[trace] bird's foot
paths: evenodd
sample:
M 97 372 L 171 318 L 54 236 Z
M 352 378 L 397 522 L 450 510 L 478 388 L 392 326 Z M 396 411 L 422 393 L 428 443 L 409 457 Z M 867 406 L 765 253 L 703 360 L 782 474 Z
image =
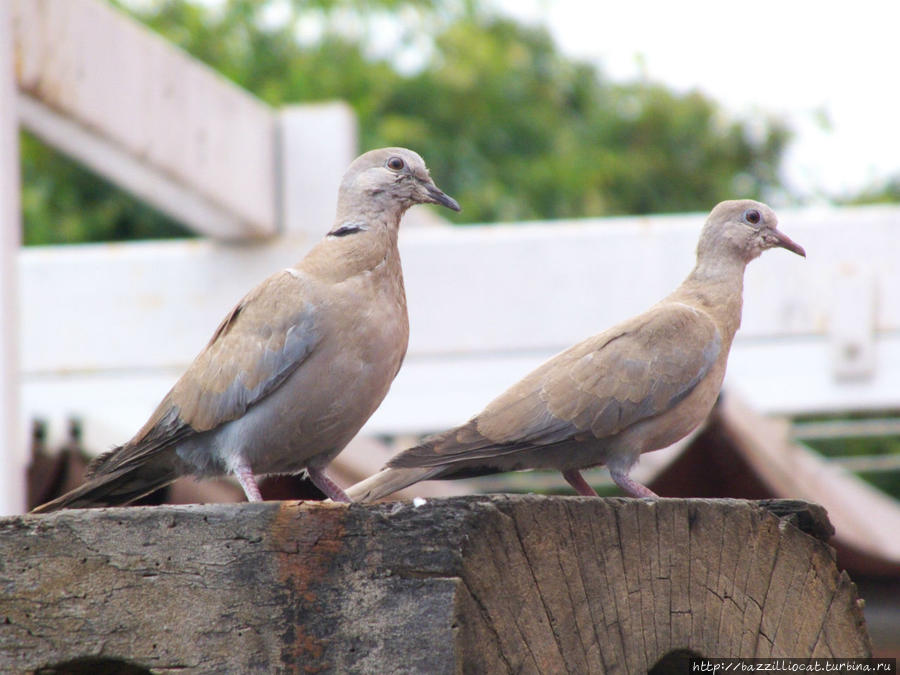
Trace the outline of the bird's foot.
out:
M 253 472 L 249 465 L 243 462 L 239 462 L 233 469 L 235 476 L 242 487 L 249 502 L 256 502 L 263 501 L 262 495 L 257 483 Z
M 657 499 L 659 496 L 648 488 L 629 477 L 626 473 L 610 471 L 610 475 L 617 486 L 633 497 Z
M 342 488 L 332 481 L 322 469 L 307 467 L 307 472 L 311 480 L 319 490 L 334 502 L 340 502 L 349 503 L 352 501 Z
M 599 496 L 595 490 L 588 484 L 577 469 L 570 469 L 561 473 L 565 479 L 576 491 L 580 495 L 597 497 Z

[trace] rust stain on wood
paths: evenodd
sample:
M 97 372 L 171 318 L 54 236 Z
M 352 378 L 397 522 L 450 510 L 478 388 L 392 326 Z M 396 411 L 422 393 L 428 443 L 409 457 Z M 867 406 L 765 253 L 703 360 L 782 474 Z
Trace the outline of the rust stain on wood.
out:
M 291 670 L 314 673 L 328 670 L 330 666 L 323 660 L 330 637 L 326 635 L 308 633 L 307 627 L 313 625 L 321 628 L 324 621 L 310 622 L 304 617 L 316 613 L 320 619 L 329 615 L 324 606 L 328 589 L 334 586 L 336 575 L 340 566 L 338 559 L 344 551 L 346 507 L 341 505 L 325 508 L 319 503 L 283 502 L 271 524 L 269 543 L 277 553 L 276 580 L 286 595 L 280 603 L 283 632 L 281 662 Z

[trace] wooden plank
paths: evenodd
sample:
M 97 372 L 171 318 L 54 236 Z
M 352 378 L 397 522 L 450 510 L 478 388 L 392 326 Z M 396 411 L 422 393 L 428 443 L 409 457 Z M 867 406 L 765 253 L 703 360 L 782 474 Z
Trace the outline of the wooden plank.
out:
M 145 171 L 132 171 L 129 178 L 149 183 L 135 190 L 162 208 L 172 208 L 168 198 L 156 199 L 155 183 L 166 180 L 186 187 L 225 213 L 231 213 L 242 222 L 241 236 L 254 236 L 271 233 L 276 229 L 276 152 L 275 119 L 270 108 L 129 17 L 98 0 L 69 0 L 60 3 L 43 0 L 13 0 L 16 71 L 19 89 L 82 128 L 82 133 L 61 149 L 115 180 L 124 160 L 98 166 L 98 147 L 110 146 L 144 166 Z M 39 133 L 46 132 L 48 122 L 26 107 L 24 121 Z M 208 230 L 216 226 L 195 218 L 187 224 Z M 218 236 L 236 236 L 232 227 L 224 227 Z
M 649 306 L 676 286 L 691 268 L 702 216 L 569 221 L 560 223 L 411 229 L 400 235 L 412 327 L 410 355 L 427 355 L 552 353 Z M 299 258 L 310 243 L 299 237 L 247 247 L 192 241 L 68 247 L 31 248 L 23 252 L 23 297 L 26 307 L 24 368 L 29 373 L 79 368 L 155 367 L 188 361 L 203 344 L 222 315 L 256 282 Z M 894 233 L 900 224 L 900 208 L 834 210 L 821 219 L 802 212 L 784 218 L 787 230 L 798 240 L 814 242 L 807 261 L 777 249 L 750 264 L 746 276 L 744 316 L 738 340 L 816 338 L 827 341 L 830 311 L 829 288 L 835 269 L 864 260 L 872 268 L 880 298 L 874 329 L 881 339 L 900 331 L 900 269 L 893 261 L 900 258 L 900 242 Z M 41 336 L 61 323 L 71 326 L 72 347 L 47 348 Z M 117 326 L 81 321 L 83 315 L 117 317 Z M 178 328 L 164 343 L 151 335 L 153 327 Z M 121 315 L 131 303 L 140 305 L 140 313 Z M 854 227 L 853 247 L 847 245 L 847 229 Z
M 847 379 L 866 379 L 874 373 L 876 357 L 873 331 L 877 300 L 873 276 L 865 264 L 846 266 L 838 272 L 834 281 L 831 303 L 830 328 L 832 350 L 833 372 L 836 377 Z
M 199 233 L 226 239 L 234 239 L 248 236 L 247 223 L 240 217 L 211 201 L 195 190 L 145 162 L 104 137 L 46 106 L 39 101 L 26 95 L 19 95 L 18 108 L 21 124 L 50 146 L 74 158 L 98 174 L 106 177 L 122 188 Z
M 124 664 L 159 672 L 223 673 L 318 672 L 357 673 L 643 673 L 681 649 L 718 657 L 809 656 L 816 650 L 846 657 L 868 657 L 872 650 L 855 587 L 836 567 L 826 544 L 783 522 L 758 503 L 739 500 L 639 500 L 519 496 L 471 497 L 361 506 L 357 505 L 286 502 L 76 510 L 0 520 L 0 582 L 4 589 L 4 621 L 0 623 L 0 669 L 4 672 L 89 672 L 122 672 Z M 758 613 L 746 618 L 731 609 L 732 597 L 747 598 Z M 678 619 L 687 617 L 697 629 L 682 634 Z M 650 573 L 684 583 L 656 584 Z M 749 550 L 754 553 L 749 569 L 740 568 Z M 781 610 L 801 628 L 791 632 Z M 739 651 L 738 636 L 746 636 L 748 645 Z M 655 640 L 648 639 L 647 626 L 655 627 Z
M 544 350 L 555 351 L 646 308 L 672 290 L 691 269 L 703 214 L 646 218 L 603 219 L 403 232 L 401 242 L 411 316 L 411 352 L 418 354 Z M 900 253 L 896 232 L 900 222 L 900 207 L 798 212 L 783 213 L 784 230 L 810 247 L 809 259 L 802 260 L 785 251 L 772 251 L 753 263 L 747 269 L 741 339 L 779 337 L 828 336 L 831 288 L 836 270 L 844 266 L 866 264 L 871 268 L 880 301 L 874 327 L 879 335 L 900 330 L 900 269 L 892 262 Z
M 0 420 L 0 515 L 20 513 L 25 507 L 25 460 L 18 421 L 20 408 L 19 333 L 19 285 L 18 262 L 21 232 L 19 197 L 19 172 L 18 125 L 14 103 L 15 88 L 11 40 L 10 10 L 7 4 L 0 2 L 0 318 Z
M 302 257 L 309 243 L 303 236 L 245 245 L 234 245 L 208 240 L 42 247 L 22 250 L 22 275 L 23 339 L 31 343 L 23 352 L 23 369 L 28 373 L 115 371 L 123 369 L 147 369 L 184 366 L 206 343 L 219 321 L 252 286 Z M 68 327 L 66 331 L 58 331 L 59 321 Z
M 791 425 L 791 437 L 802 441 L 845 438 L 851 437 L 862 438 L 869 438 L 889 436 L 900 436 L 900 417 L 890 417 L 888 418 L 850 419 L 804 422 L 796 422 Z M 878 455 L 881 459 L 886 459 L 891 456 Z M 873 459 L 876 457 L 866 458 L 857 456 L 858 459 Z M 853 459 L 851 456 L 840 459 L 848 460 Z
M 868 386 L 845 386 L 828 379 L 821 371 L 828 354 L 827 346 L 813 340 L 797 340 L 788 345 L 779 344 L 757 345 L 736 344 L 725 388 L 733 388 L 758 411 L 771 414 L 792 414 L 897 408 L 898 400 L 897 383 L 900 376 L 900 338 L 882 340 L 878 346 L 883 356 L 877 380 Z M 428 358 L 409 356 L 386 399 L 365 428 L 365 432 L 379 434 L 414 434 L 442 429 L 462 422 L 545 358 L 544 352 L 521 356 L 495 355 L 489 358 L 479 355 Z M 25 414 L 51 420 L 54 441 L 65 433 L 65 421 L 71 413 L 85 418 L 88 445 L 101 449 L 132 436 L 183 370 L 180 366 L 158 369 L 147 368 L 26 374 L 22 392 Z
M 358 147 L 355 116 L 349 105 L 342 102 L 288 106 L 278 111 L 281 172 L 280 196 L 283 232 L 302 232 L 317 238 L 322 235 L 334 220 L 338 190 L 344 173 L 358 153 Z

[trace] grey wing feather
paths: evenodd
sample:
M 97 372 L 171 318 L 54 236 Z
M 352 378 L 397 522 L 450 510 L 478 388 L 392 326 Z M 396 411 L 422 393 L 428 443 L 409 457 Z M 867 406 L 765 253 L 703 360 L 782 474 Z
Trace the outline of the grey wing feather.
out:
M 610 341 L 592 358 L 584 357 L 570 369 L 566 380 L 558 378 L 545 384 L 545 396 L 552 414 L 573 420 L 579 431 L 589 431 L 596 439 L 612 436 L 643 420 L 662 414 L 686 398 L 707 375 L 716 363 L 722 350 L 722 337 L 715 324 L 708 315 L 681 304 L 662 306 L 642 316 L 642 320 Z M 566 396 L 566 389 L 577 392 L 575 396 Z M 584 404 L 575 409 L 571 405 L 576 401 Z
M 722 349 L 722 338 L 714 322 L 706 315 L 684 305 L 672 304 L 660 306 L 619 326 L 582 342 L 551 359 L 489 404 L 483 412 L 462 426 L 427 439 L 422 444 L 401 453 L 389 463 L 395 467 L 432 466 L 509 454 L 538 446 L 547 447 L 577 438 L 601 438 L 614 436 L 636 423 L 660 414 L 683 400 L 712 369 Z
M 282 288 L 296 279 L 287 274 L 271 278 L 249 293 L 222 321 L 208 344 L 166 396 L 143 428 L 125 445 L 97 458 L 90 469 L 92 474 L 106 473 L 139 463 L 194 434 L 213 429 L 244 414 L 248 408 L 274 390 L 307 359 L 320 340 L 315 321 L 315 307 L 310 303 L 298 303 L 294 312 L 287 312 L 276 306 L 285 293 L 297 293 L 297 288 Z
M 278 387 L 311 353 L 318 341 L 313 309 L 308 304 L 291 315 L 281 317 L 280 326 L 248 319 L 243 321 L 244 312 L 237 312 L 233 327 L 225 331 L 201 353 L 172 391 L 171 400 L 180 410 L 180 418 L 195 431 L 206 431 L 241 416 L 253 404 Z

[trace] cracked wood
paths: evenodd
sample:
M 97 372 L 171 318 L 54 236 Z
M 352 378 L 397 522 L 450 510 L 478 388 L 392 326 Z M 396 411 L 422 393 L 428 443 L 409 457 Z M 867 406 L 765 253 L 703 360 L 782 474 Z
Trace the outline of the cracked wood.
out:
M 665 499 L 657 501 L 520 496 L 482 496 L 430 501 L 418 508 L 406 503 L 365 506 L 290 502 L 89 510 L 0 519 L 0 672 L 26 672 L 82 658 L 122 660 L 156 672 L 441 673 L 645 673 L 669 653 L 690 651 L 705 656 L 866 656 L 871 650 L 854 584 L 835 567 L 832 549 L 822 540 L 832 531 L 822 508 L 803 503 Z

